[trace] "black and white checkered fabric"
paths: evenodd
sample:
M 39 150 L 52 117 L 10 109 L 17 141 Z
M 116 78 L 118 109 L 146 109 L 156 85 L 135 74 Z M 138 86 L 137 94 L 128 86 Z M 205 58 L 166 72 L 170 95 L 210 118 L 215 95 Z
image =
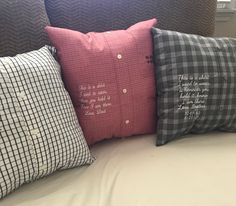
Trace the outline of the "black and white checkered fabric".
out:
M 158 118 L 157 145 L 162 145 L 176 138 L 189 133 L 203 133 L 208 131 L 217 130 L 236 132 L 236 39 L 224 38 L 208 38 L 195 35 L 184 34 L 176 32 L 157 29 L 153 28 L 154 48 L 154 59 L 156 67 L 158 110 Z
M 75 114 L 71 100 L 63 85 L 60 75 L 60 66 L 55 60 L 47 47 L 44 47 L 39 50 L 19 55 L 15 57 L 6 57 L 0 58 L 0 118 L 0 128 L 1 132 L 0 141 L 0 199 L 23 184 L 40 178 L 50 174 L 57 170 L 64 169 L 86 164 L 90 164 L 93 160 L 91 156 L 87 145 Z

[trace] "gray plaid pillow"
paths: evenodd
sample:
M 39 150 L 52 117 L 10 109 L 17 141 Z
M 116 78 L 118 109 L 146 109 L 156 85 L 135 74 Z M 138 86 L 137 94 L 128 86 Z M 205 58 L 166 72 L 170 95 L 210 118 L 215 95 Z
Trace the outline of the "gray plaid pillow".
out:
M 162 145 L 176 138 L 189 133 L 203 133 L 214 130 L 236 132 L 236 39 L 228 38 L 209 38 L 153 28 L 154 48 L 154 59 L 156 66 L 157 92 L 158 108 L 158 116 L 157 145 Z
M 23 184 L 40 178 L 55 172 L 55 171 L 91 163 L 93 161 L 76 116 L 71 100 L 64 86 L 60 76 L 60 66 L 55 60 L 47 47 L 44 47 L 39 50 L 19 55 L 15 57 L 6 57 L 0 58 L 0 142 L 0 199 Z

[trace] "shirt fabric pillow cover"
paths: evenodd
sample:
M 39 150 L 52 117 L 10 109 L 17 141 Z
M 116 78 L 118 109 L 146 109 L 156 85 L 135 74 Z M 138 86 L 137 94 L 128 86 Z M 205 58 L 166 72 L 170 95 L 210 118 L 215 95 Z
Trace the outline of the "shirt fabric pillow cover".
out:
M 125 30 L 111 31 L 99 33 L 91 32 L 86 34 L 76 31 L 65 29 L 50 27 L 45 28 L 53 45 L 56 47 L 59 60 L 62 66 L 62 74 L 65 85 L 72 99 L 80 123 L 88 143 L 92 144 L 101 140 L 116 137 L 124 137 L 141 134 L 152 133 L 156 132 L 156 104 L 154 68 L 152 59 L 153 49 L 151 28 L 157 24 L 157 19 L 150 20 L 138 23 Z
M 1 114 L 0 125 L 1 134 L 0 139 L 0 199 L 19 187 L 23 184 L 30 182 L 48 175 L 56 171 L 92 163 L 93 159 L 90 154 L 88 147 L 79 124 L 70 98 L 64 87 L 60 74 L 60 66 L 54 59 L 47 46 L 35 51 L 18 55 L 14 57 L 4 57 L 0 58 L 0 95 L 1 99 L 0 114 Z
M 158 117 L 157 140 L 157 145 L 162 145 L 176 138 L 189 133 L 204 133 L 209 131 L 216 130 L 232 132 L 236 132 L 236 39 L 228 38 L 210 38 L 171 31 L 162 30 L 153 28 L 154 48 L 154 59 L 156 66 Z

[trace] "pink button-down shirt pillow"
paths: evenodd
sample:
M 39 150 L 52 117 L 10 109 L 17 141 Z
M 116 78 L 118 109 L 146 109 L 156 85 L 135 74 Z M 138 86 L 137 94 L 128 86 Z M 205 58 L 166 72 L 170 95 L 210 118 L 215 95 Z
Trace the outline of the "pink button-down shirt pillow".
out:
M 62 75 L 67 89 L 72 99 L 80 123 L 87 141 L 90 145 L 101 140 L 116 137 L 126 137 L 134 135 L 143 134 L 154 133 L 156 129 L 156 114 L 155 81 L 154 68 L 152 60 L 153 47 L 152 45 L 151 28 L 156 25 L 157 19 L 150 20 L 138 23 L 125 30 L 111 31 L 100 33 L 92 32 L 85 34 L 72 30 L 50 27 L 46 27 L 46 30 L 52 43 L 56 48 L 58 52 L 58 56 L 62 67 Z

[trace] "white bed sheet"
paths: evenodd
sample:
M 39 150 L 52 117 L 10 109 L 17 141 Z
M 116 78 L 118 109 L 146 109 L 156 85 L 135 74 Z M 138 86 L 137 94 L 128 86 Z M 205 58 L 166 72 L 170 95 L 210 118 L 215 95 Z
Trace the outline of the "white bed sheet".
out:
M 175 141 L 161 147 L 155 147 L 155 135 L 141 136 L 124 139 L 118 139 L 100 143 L 92 148 L 92 153 L 97 159 L 91 166 L 63 171 L 33 183 L 27 184 L 0 201 L 0 206 L 236 206 L 236 134 L 228 133 L 212 133 L 203 135 L 190 135 L 186 138 Z

